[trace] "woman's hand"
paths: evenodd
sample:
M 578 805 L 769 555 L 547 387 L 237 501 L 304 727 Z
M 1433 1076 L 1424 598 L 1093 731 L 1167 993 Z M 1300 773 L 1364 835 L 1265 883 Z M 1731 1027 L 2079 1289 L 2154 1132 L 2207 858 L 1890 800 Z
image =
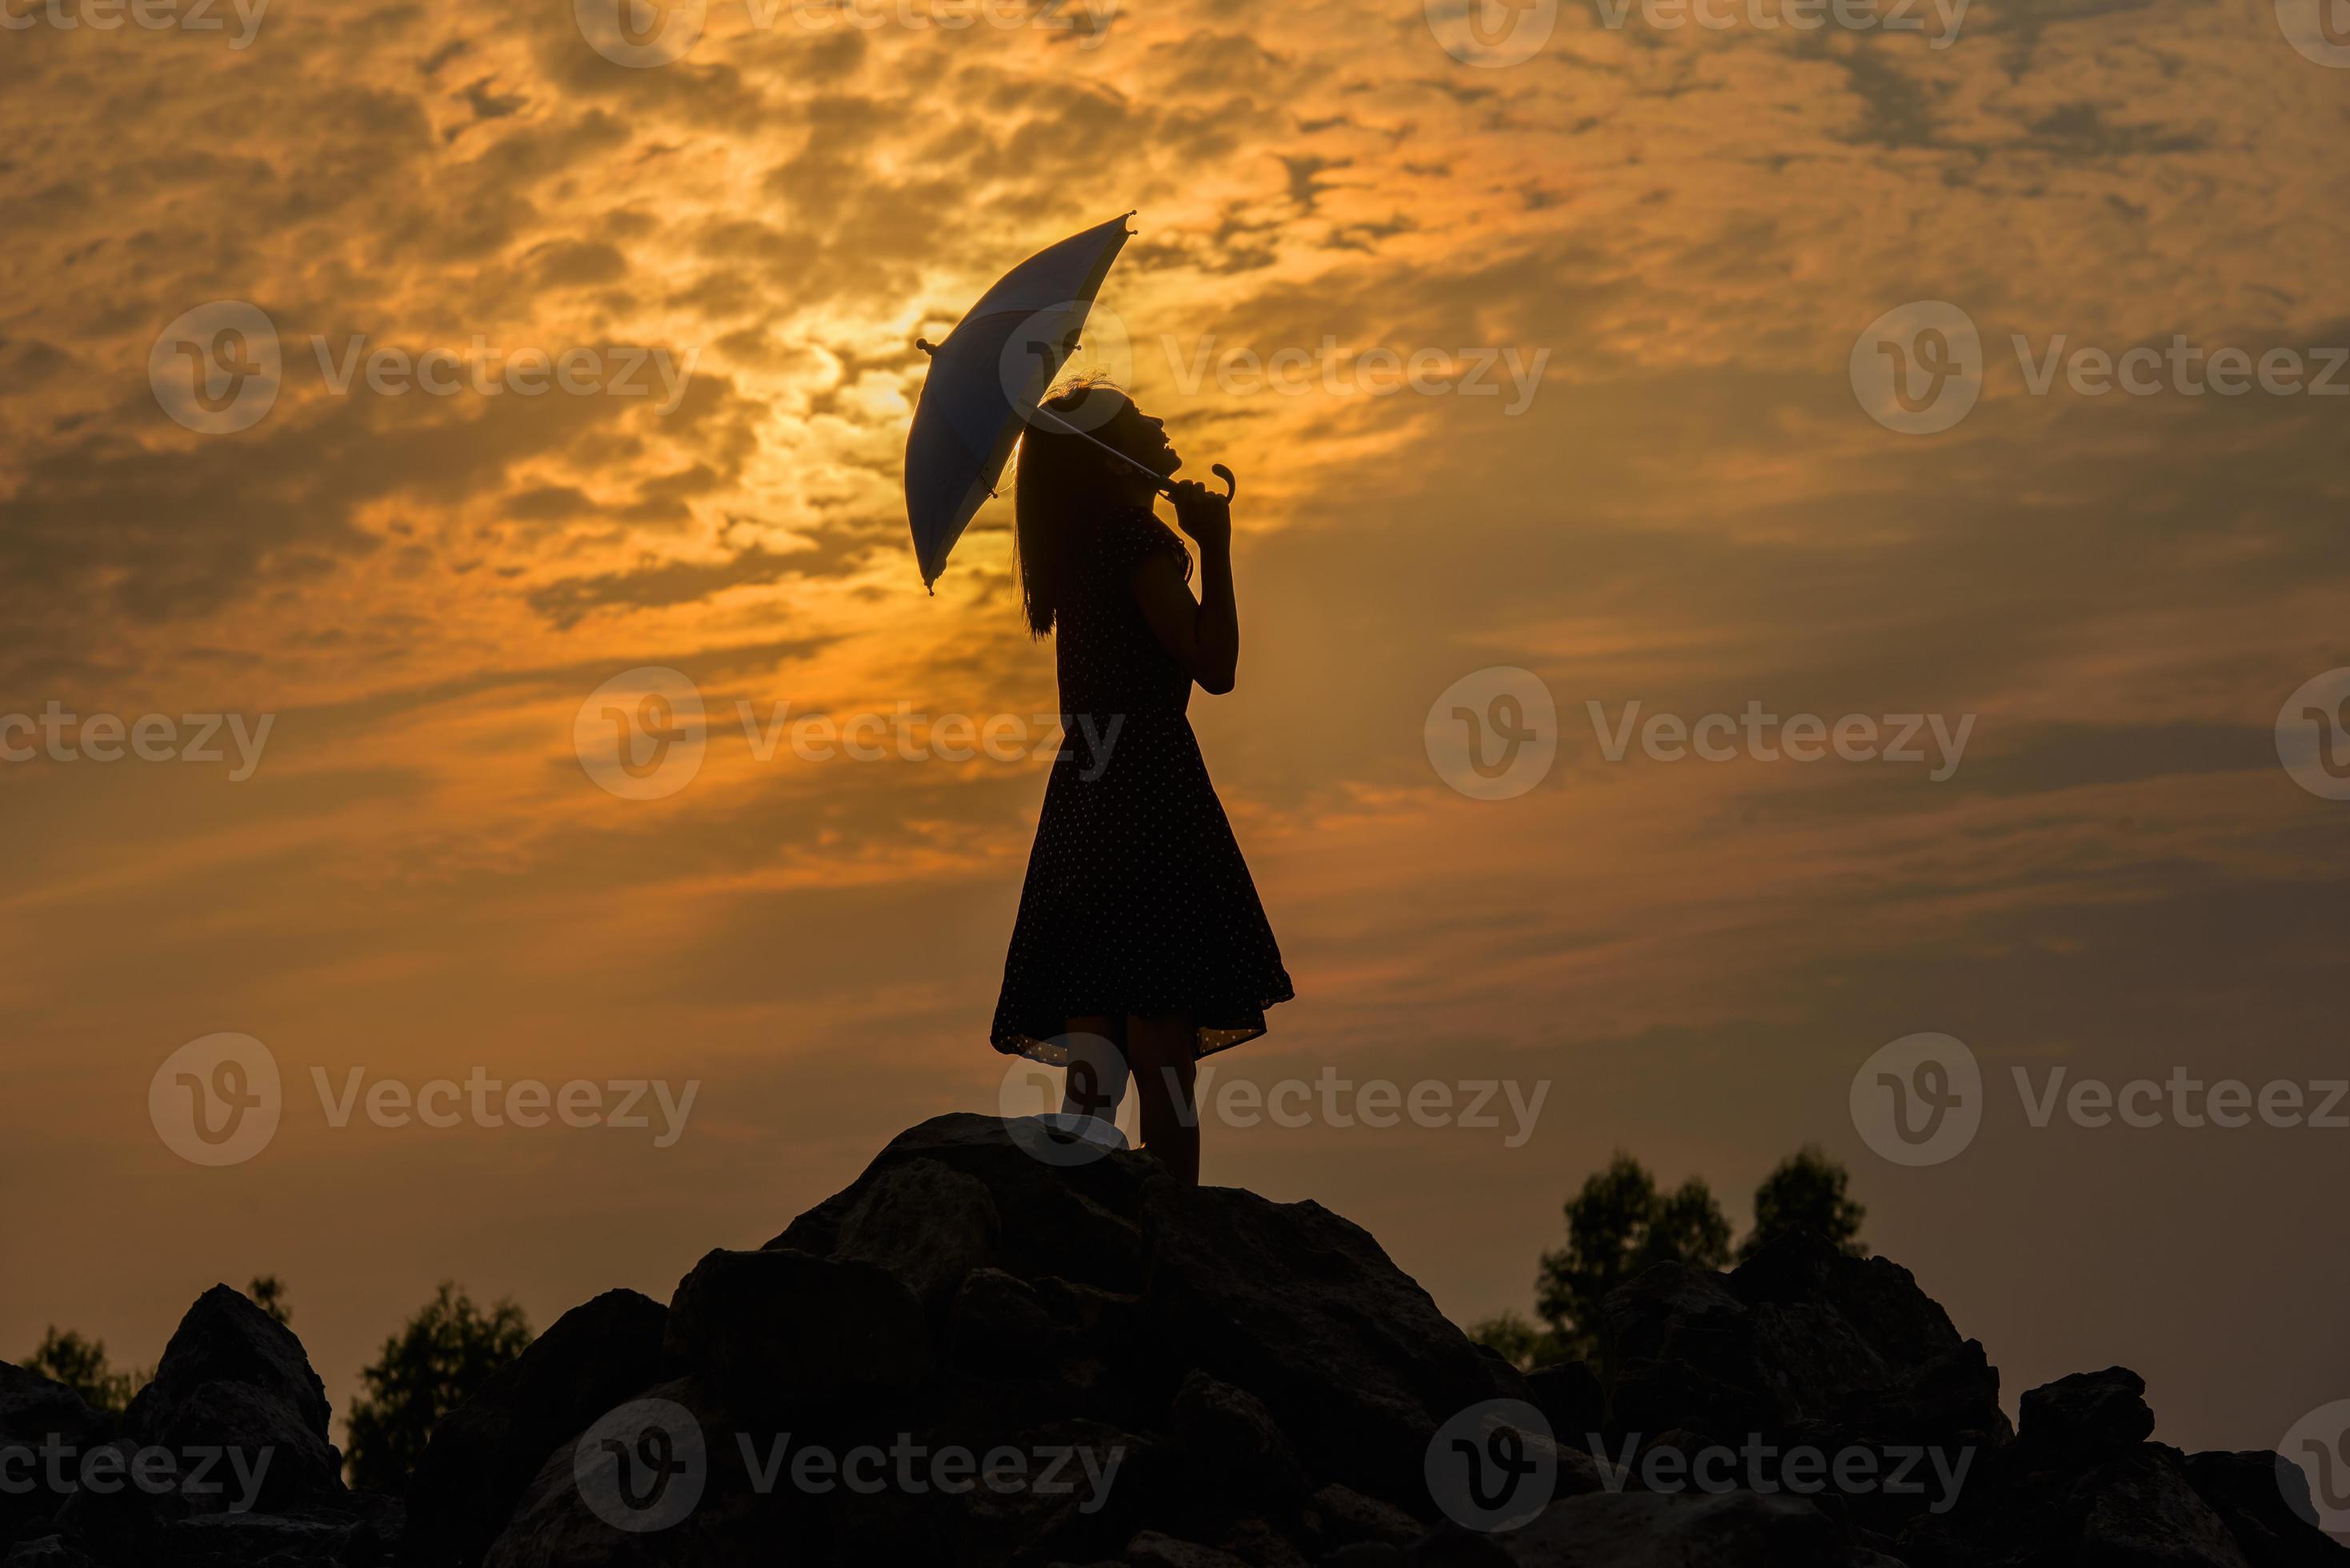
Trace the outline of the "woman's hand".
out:
M 1180 528 L 1204 550 L 1229 547 L 1232 528 L 1229 499 L 1197 482 L 1182 481 L 1173 483 L 1169 491 Z

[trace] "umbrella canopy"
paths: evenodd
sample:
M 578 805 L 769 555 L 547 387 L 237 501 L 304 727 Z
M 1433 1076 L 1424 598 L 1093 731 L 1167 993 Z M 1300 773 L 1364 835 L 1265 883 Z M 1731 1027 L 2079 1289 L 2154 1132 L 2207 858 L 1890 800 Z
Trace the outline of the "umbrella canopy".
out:
M 960 322 L 942 346 L 920 345 L 933 355 L 910 431 L 904 465 L 908 514 L 920 568 L 926 587 L 941 573 L 950 552 L 982 503 L 993 493 L 1014 443 L 1072 352 L 1101 284 L 1128 236 L 1128 213 L 1057 243 L 1020 264 L 995 284 Z

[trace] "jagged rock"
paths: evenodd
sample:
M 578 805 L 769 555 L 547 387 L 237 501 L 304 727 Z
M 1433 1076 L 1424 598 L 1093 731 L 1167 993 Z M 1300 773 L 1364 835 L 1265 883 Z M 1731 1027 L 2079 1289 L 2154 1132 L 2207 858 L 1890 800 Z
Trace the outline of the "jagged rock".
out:
M 858 1392 L 910 1389 L 931 1370 L 928 1328 L 920 1303 L 895 1276 L 873 1263 L 836 1260 L 785 1248 L 755 1251 L 712 1251 L 681 1281 L 671 1304 L 664 1343 L 668 1353 L 751 1408 L 779 1409 L 825 1404 Z
M 1170 1412 L 1176 1438 L 1198 1469 L 1232 1496 L 1286 1500 L 1306 1490 L 1306 1477 L 1290 1443 L 1263 1403 L 1246 1392 L 1195 1370 L 1178 1390 Z
M 2146 1384 L 2137 1373 L 2116 1366 L 2096 1373 L 2074 1374 L 2024 1393 L 2019 1402 L 2018 1443 L 2052 1459 L 2059 1455 L 2084 1465 L 2124 1454 L 2146 1441 L 2155 1428 L 2155 1416 L 2143 1398 Z
M 1578 1360 L 1537 1368 L 1524 1376 L 1531 1401 L 1541 1411 L 1562 1444 L 1571 1447 L 1584 1442 L 1588 1434 L 1602 1429 L 1606 1415 L 1606 1396 L 1595 1368 L 1588 1362 Z
M 888 1271 L 934 1313 L 951 1303 L 966 1276 L 993 1254 L 1003 1226 L 986 1185 L 934 1159 L 916 1158 L 879 1172 L 843 1217 L 831 1258 L 872 1263 Z
M 1326 1551 L 1363 1543 L 1399 1545 L 1410 1543 L 1425 1532 L 1422 1524 L 1409 1513 L 1335 1482 L 1317 1490 L 1310 1500 Z
M 1357 1547 L 1326 1559 L 1326 1568 L 1904 1568 L 1856 1541 L 1845 1527 L 1812 1503 L 1800 1498 L 1738 1491 L 1710 1495 L 1601 1491 L 1558 1501 L 1517 1530 L 1482 1535 L 1447 1524 L 1408 1547 Z
M 795 1560 L 783 1543 L 798 1539 L 797 1496 L 787 1485 L 760 1487 L 739 1440 L 760 1428 L 692 1378 L 652 1386 L 546 1457 L 484 1561 L 485 1568 L 746 1568 Z M 608 1442 L 620 1445 L 598 1469 L 596 1459 Z
M 1251 1568 L 1245 1561 L 1222 1550 L 1171 1537 L 1158 1532 L 1140 1532 L 1128 1543 L 1123 1561 L 1132 1568 Z
M 1964 1340 L 1907 1271 L 1883 1258 L 1850 1259 L 1817 1236 L 1799 1233 L 1779 1238 L 1733 1272 L 1720 1276 L 1672 1263 L 1652 1268 L 1606 1298 L 1599 1316 L 1617 1370 L 1607 1412 L 1610 1437 L 1646 1444 L 1671 1433 L 1675 1446 L 1689 1451 L 1711 1442 L 1738 1450 L 1751 1440 L 1773 1451 L 1865 1452 L 1879 1474 L 1889 1473 L 1908 1451 L 1937 1454 L 1947 1467 L 2005 1443 L 2012 1434 L 1998 1404 L 1998 1378 L 1977 1341 Z M 1932 1488 L 1898 1491 L 1879 1487 L 1844 1500 L 1861 1521 L 1890 1536 L 1936 1499 Z M 1761 1469 L 1765 1482 L 1778 1483 L 1780 1458 L 1769 1457 Z
M 1591 1563 L 1623 1568 L 1838 1568 L 1857 1563 L 1856 1546 L 1845 1530 L 1812 1503 L 1800 1498 L 1741 1491 L 1714 1495 L 1602 1491 L 1557 1501 L 1523 1528 L 1495 1537 L 1510 1562 L 1520 1564 Z
M 1152 1273 L 1145 1305 L 1154 1336 L 1181 1361 L 1253 1392 L 1297 1445 L 1315 1480 L 1336 1480 L 1432 1518 L 1423 1469 L 1425 1449 L 1440 1425 L 1460 1410 L 1506 1393 L 1523 1399 L 1523 1382 L 1486 1360 L 1362 1229 L 1311 1201 L 1280 1205 L 1239 1189 L 1185 1189 L 1161 1182 L 1146 1196 L 1145 1230 L 1152 1248 Z
M 55 1521 L 61 1534 L 103 1563 L 151 1568 L 210 1568 L 213 1563 L 297 1566 L 379 1561 L 389 1539 L 340 1481 L 341 1455 L 328 1440 L 328 1408 L 322 1386 L 296 1336 L 245 1297 L 224 1285 L 208 1291 L 191 1307 L 167 1345 L 154 1378 L 132 1401 L 121 1434 L 104 1446 L 116 1451 L 122 1485 L 78 1487 L 58 1508 Z
M 248 1506 L 274 1513 L 342 1499 L 341 1456 L 328 1440 L 329 1407 L 323 1386 L 296 1336 L 239 1292 L 216 1284 L 192 1305 L 168 1343 L 154 1378 L 132 1401 L 127 1415 L 128 1432 L 142 1447 L 184 1456 L 200 1448 L 219 1447 L 267 1463 Z M 184 1506 L 198 1513 L 224 1511 L 244 1494 L 182 1492 Z
M 2309 1496 L 2307 1477 L 2300 1468 L 2275 1453 L 2210 1451 L 2185 1457 L 2183 1470 L 2195 1491 L 2220 1515 L 2252 1568 L 2316 1568 L 2350 1562 L 2350 1555 L 2314 1528 L 2315 1513 Z
M 2183 1472 L 2183 1457 L 2173 1450 L 2160 1458 L 2142 1457 L 2110 1467 L 2094 1496 L 2082 1526 L 2080 1561 L 2090 1563 L 2166 1565 L 2202 1568 L 2251 1568 L 2246 1558 L 2219 1514 L 2195 1492 Z
M 880 1152 L 851 1186 L 801 1216 L 768 1245 L 831 1257 L 842 1243 L 849 1216 L 875 1186 L 894 1181 L 899 1167 L 927 1160 L 978 1180 L 992 1198 L 1001 1226 L 987 1262 L 1023 1277 L 1052 1275 L 1125 1293 L 1140 1289 L 1145 1270 L 1139 1220 L 1143 1189 L 1165 1175 L 1154 1158 L 1132 1151 L 1114 1151 L 1088 1163 L 1064 1167 L 1046 1165 L 1018 1146 L 1000 1118 L 955 1112 L 933 1118 L 902 1133 Z
M 507 1523 L 517 1502 L 550 1452 L 578 1436 L 595 1419 L 656 1381 L 668 1314 L 666 1308 L 636 1292 L 616 1289 L 567 1313 L 463 1405 L 439 1422 L 411 1483 L 411 1524 L 405 1550 L 419 1568 L 474 1568 Z
M 0 1563 L 0 1568 L 96 1568 L 93 1559 L 62 1536 L 53 1534 L 18 1542 Z

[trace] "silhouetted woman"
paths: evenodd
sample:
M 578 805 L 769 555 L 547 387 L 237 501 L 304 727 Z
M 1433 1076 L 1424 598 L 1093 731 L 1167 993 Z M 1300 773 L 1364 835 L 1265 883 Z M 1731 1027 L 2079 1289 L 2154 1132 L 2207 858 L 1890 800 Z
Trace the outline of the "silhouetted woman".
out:
M 1077 386 L 1055 394 L 1044 408 L 1087 429 L 1079 435 L 1035 420 L 1024 434 L 1014 486 L 1019 577 L 1031 634 L 1053 633 L 1066 738 L 1047 787 L 991 1036 L 997 1049 L 1072 1067 L 1067 1106 L 1110 1119 L 1129 1067 L 1138 1091 L 1141 1143 L 1186 1183 L 1198 1183 L 1199 1142 L 1193 1085 L 1197 1058 L 1263 1034 L 1265 1008 L 1293 997 L 1292 983 L 1185 715 L 1192 684 L 1218 696 L 1233 689 L 1238 644 L 1226 499 L 1192 482 L 1172 487 L 1177 522 L 1200 549 L 1201 598 L 1192 597 L 1191 555 L 1152 511 L 1155 481 L 1181 466 L 1159 421 L 1109 387 Z

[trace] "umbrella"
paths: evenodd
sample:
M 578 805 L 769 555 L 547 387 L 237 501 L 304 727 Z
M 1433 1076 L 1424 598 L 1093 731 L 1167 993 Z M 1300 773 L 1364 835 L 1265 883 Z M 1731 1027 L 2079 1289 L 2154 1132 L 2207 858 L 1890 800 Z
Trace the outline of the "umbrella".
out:
M 1128 213 L 1049 246 L 1014 268 L 987 291 L 941 346 L 917 340 L 932 359 L 910 429 L 904 466 L 908 514 L 920 568 L 926 587 L 942 572 L 949 553 L 981 504 L 993 494 L 1013 447 L 1027 422 L 1042 421 L 1091 440 L 1095 439 L 1039 405 L 1074 349 L 1098 290 L 1127 237 Z M 1162 493 L 1170 487 L 1157 472 L 1146 469 Z M 1134 461 L 1097 441 L 1122 461 Z M 1231 485 L 1229 470 L 1214 469 Z

